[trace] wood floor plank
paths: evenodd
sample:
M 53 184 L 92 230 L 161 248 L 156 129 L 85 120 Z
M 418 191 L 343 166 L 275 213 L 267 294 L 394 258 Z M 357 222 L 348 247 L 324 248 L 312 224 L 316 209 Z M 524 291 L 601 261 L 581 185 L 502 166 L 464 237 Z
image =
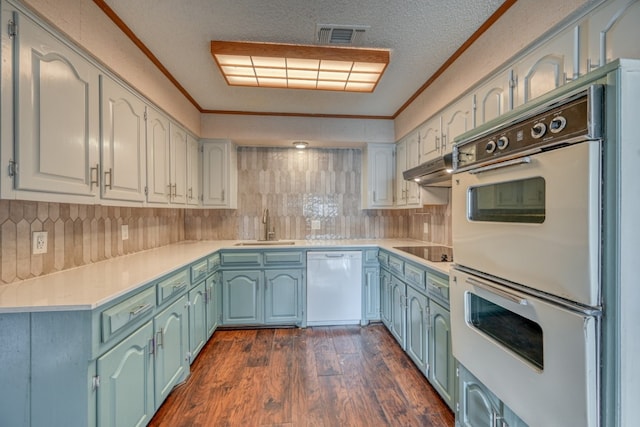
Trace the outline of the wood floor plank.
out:
M 186 383 L 174 389 L 149 425 L 173 427 L 211 426 L 220 427 L 253 426 L 266 427 L 401 426 L 450 427 L 454 425 L 453 414 L 383 326 L 372 325 L 367 327 L 349 326 L 296 329 L 246 330 L 221 330 L 216 332 L 191 367 L 191 374 Z

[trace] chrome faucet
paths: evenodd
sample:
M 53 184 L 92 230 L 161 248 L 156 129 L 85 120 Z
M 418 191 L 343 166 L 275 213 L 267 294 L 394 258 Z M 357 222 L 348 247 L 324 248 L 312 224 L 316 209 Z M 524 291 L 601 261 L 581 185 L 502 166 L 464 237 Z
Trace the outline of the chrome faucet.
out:
M 270 232 L 270 223 L 269 210 L 270 209 L 266 208 L 263 210 L 262 219 L 262 224 L 264 224 L 264 232 L 261 240 L 267 241 L 268 240 L 276 240 L 275 237 L 275 228 L 273 228 Z

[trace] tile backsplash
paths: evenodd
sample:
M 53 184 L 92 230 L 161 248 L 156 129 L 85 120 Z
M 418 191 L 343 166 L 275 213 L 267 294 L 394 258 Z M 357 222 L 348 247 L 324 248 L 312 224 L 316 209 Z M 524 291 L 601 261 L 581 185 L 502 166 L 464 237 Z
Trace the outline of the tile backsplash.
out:
M 0 200 L 0 283 L 8 283 L 87 264 L 184 240 L 184 209 L 105 207 L 107 206 L 6 200 Z M 47 253 L 32 255 L 31 236 L 33 231 L 47 231 L 48 247 Z M 128 225 L 128 240 L 122 240 L 121 229 L 124 224 Z
M 185 233 L 187 239 L 233 239 L 254 240 L 264 236 L 263 211 L 268 208 L 271 224 L 278 239 L 312 240 L 378 238 L 413 238 L 425 240 L 423 221 L 430 222 L 430 240 L 435 238 L 440 244 L 450 242 L 448 225 L 438 232 L 439 224 L 448 224 L 450 215 L 446 207 L 426 207 L 422 209 L 392 210 L 360 210 L 361 176 L 361 149 L 305 149 L 239 147 L 238 152 L 238 210 L 186 210 L 185 215 Z M 319 230 L 312 227 L 314 222 L 319 226 Z
M 259 239 L 264 230 L 262 222 L 263 210 L 268 209 L 277 239 L 314 240 L 376 238 L 409 238 L 451 245 L 451 219 L 450 206 L 425 206 L 419 209 L 389 210 L 360 210 L 361 172 L 361 151 L 357 149 L 308 149 L 304 151 L 280 148 L 262 148 L 240 147 L 238 151 L 238 209 L 139 208 L 7 200 L 0 200 L 0 283 L 9 283 L 185 240 L 234 239 Z M 48 231 L 48 250 L 46 254 L 32 255 L 31 236 L 34 231 Z M 128 224 L 129 240 L 122 240 L 121 228 Z M 319 229 L 312 229 L 312 222 L 319 225 Z

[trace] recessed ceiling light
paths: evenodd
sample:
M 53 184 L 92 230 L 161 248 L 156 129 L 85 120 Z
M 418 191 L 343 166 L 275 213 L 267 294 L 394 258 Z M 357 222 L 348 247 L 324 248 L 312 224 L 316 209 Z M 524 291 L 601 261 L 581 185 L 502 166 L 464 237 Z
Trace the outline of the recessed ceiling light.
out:
M 308 146 L 308 142 L 302 141 L 295 141 L 293 144 L 295 148 L 300 149 L 304 149 Z
M 211 41 L 211 53 L 225 79 L 229 85 L 238 86 L 304 89 L 361 92 L 373 92 L 389 62 L 389 49 L 284 44 L 249 42 Z

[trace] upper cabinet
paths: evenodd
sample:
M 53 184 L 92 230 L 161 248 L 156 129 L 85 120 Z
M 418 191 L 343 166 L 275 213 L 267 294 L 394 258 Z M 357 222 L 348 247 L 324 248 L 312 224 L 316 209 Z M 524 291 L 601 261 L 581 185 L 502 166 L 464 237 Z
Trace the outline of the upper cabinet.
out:
M 101 86 L 101 115 L 102 125 L 101 142 L 102 166 L 101 195 L 102 199 L 137 202 L 142 203 L 145 199 L 144 191 L 146 180 L 146 130 L 145 121 L 146 105 L 142 100 L 108 77 L 100 76 Z
M 187 135 L 184 129 L 172 122 L 170 124 L 170 152 L 169 156 L 170 170 L 170 197 L 171 203 L 178 204 L 185 204 L 187 200 Z
M 472 94 L 465 96 L 447 107 L 442 113 L 441 155 L 452 152 L 452 150 L 455 138 L 475 127 L 474 116 L 475 96 Z
M 167 204 L 170 202 L 171 190 L 169 156 L 170 150 L 170 138 L 169 119 L 153 108 L 149 107 L 147 116 L 147 201 L 151 203 L 158 203 Z
M 640 0 L 614 0 L 605 3 L 589 15 L 586 21 L 587 33 L 588 58 L 587 62 L 590 69 L 601 66 L 618 58 L 640 58 L 640 43 L 638 43 L 638 26 L 640 22 Z
M 420 206 L 420 188 L 417 183 L 410 181 L 404 180 L 403 172 L 420 164 L 420 141 L 418 132 L 413 132 L 397 144 L 396 149 L 396 206 Z
M 475 116 L 476 126 L 479 126 L 509 111 L 513 108 L 513 96 L 515 83 L 514 70 L 508 70 L 498 74 L 484 83 L 475 90 L 476 108 L 476 112 Z
M 233 209 L 237 208 L 237 150 L 235 145 L 229 140 L 202 140 L 202 190 L 203 194 L 202 199 L 202 205 L 208 207 L 229 208 Z
M 198 140 L 191 135 L 187 134 L 187 185 L 186 192 L 187 204 L 192 205 L 199 205 L 200 185 L 200 146 Z
M 19 29 L 14 36 L 14 58 L 13 77 L 15 85 L 14 102 L 14 160 L 10 165 L 14 179 L 14 189 L 77 196 L 74 200 L 84 199 L 85 204 L 95 201 L 98 195 L 99 163 L 98 141 L 99 135 L 99 71 L 85 59 L 28 18 L 15 13 L 10 19 Z
M 437 158 L 441 156 L 442 117 L 438 115 L 425 122 L 422 126 L 418 128 L 420 151 L 420 161 L 424 163 Z
M 368 143 L 363 152 L 362 159 L 362 173 L 361 206 L 364 209 L 387 208 L 393 207 L 394 203 L 394 186 L 395 152 L 396 148 L 395 144 Z
M 518 106 L 547 93 L 573 79 L 578 77 L 580 73 L 579 55 L 578 51 L 579 47 L 576 41 L 576 34 L 580 32 L 578 27 L 571 27 L 532 51 L 517 62 L 514 68 L 516 77 L 517 85 L 515 97 L 515 105 Z

